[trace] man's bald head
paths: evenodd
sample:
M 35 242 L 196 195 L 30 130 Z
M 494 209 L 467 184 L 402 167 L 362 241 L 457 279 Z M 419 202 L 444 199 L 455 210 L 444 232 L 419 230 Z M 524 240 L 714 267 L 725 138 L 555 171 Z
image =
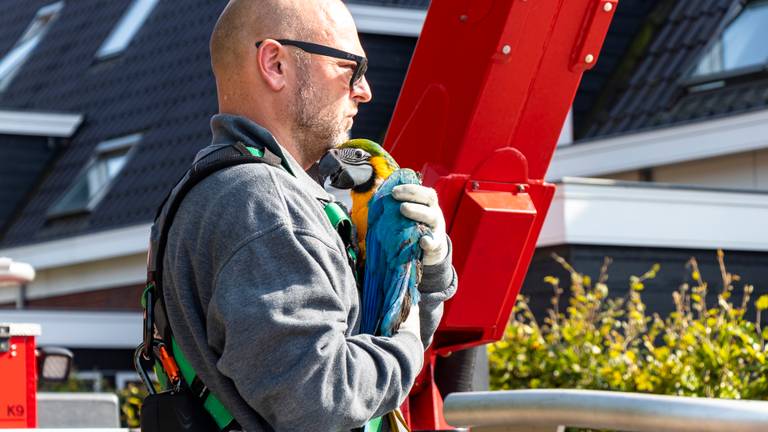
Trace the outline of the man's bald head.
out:
M 211 59 L 214 73 L 218 75 L 227 71 L 238 68 L 238 64 L 244 60 L 256 42 L 265 38 L 284 38 L 304 40 L 312 40 L 311 36 L 317 29 L 317 20 L 305 13 L 308 0 L 230 0 L 214 27 L 210 42 Z
M 280 44 L 277 39 L 290 39 L 316 43 L 364 56 L 353 18 L 341 0 L 230 0 L 215 26 L 210 43 L 212 66 L 216 81 L 220 112 L 244 116 L 268 129 L 302 165 L 314 162 L 329 148 L 342 141 L 349 133 L 358 104 L 367 102 L 372 97 L 365 78 L 350 86 L 356 63 L 344 58 L 312 54 L 290 44 Z M 254 45 L 259 41 L 263 42 L 258 48 Z

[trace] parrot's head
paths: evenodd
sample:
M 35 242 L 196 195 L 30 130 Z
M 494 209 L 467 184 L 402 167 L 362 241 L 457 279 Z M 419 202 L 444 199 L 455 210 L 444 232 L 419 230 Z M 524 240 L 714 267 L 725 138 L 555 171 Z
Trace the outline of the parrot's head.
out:
M 331 179 L 331 185 L 340 189 L 351 189 L 355 192 L 369 192 L 378 184 L 400 167 L 395 161 L 378 143 L 365 139 L 352 139 L 329 151 L 320 161 L 320 171 L 323 176 Z

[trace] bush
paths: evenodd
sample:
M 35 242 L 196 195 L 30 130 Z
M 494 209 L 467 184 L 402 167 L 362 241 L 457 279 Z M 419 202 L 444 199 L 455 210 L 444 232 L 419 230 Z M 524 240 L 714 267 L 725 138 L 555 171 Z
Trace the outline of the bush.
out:
M 144 387 L 133 383 L 128 383 L 128 385 L 123 389 L 117 392 L 120 402 L 121 426 L 131 428 L 140 428 L 140 413 L 143 400 L 147 395 L 148 393 Z
M 768 399 L 768 365 L 766 361 L 768 330 L 761 327 L 761 314 L 768 306 L 768 295 L 761 296 L 753 303 L 757 311 L 754 321 L 745 317 L 754 286 L 743 284 L 740 301 L 734 304 L 734 285 L 740 278 L 727 272 L 722 251 L 717 251 L 723 285 L 711 307 L 707 306 L 708 283 L 701 278 L 695 258 L 687 263 L 692 282 L 681 285 L 671 296 L 676 309 L 664 319 L 657 314 L 648 315 L 642 297 L 645 281 L 655 277 L 660 268 L 657 264 L 644 275 L 631 277 L 629 294 L 622 298 L 608 298 L 607 271 L 611 260 L 606 259 L 596 283 L 587 275 L 580 274 L 560 257 L 553 256 L 570 274 L 570 297 L 563 312 L 560 303 L 563 291 L 559 280 L 553 277 L 544 278 L 553 288 L 552 306 L 540 325 L 531 311 L 524 296 L 519 296 L 515 310 L 502 340 L 489 346 L 491 389 L 574 388 L 740 399 Z

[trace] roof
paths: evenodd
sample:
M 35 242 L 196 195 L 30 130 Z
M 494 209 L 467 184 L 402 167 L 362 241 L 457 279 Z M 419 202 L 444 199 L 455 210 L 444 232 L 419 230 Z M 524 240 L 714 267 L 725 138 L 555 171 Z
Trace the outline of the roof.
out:
M 685 1 L 661 0 L 656 6 L 633 41 L 632 49 L 622 60 L 620 67 L 630 73 L 615 73 L 602 90 L 601 101 L 581 123 L 584 128 L 578 134 L 579 139 L 619 134 L 724 116 L 768 107 L 768 75 L 763 73 L 717 89 L 690 92 L 684 76 L 698 59 L 712 38 L 718 35 L 727 13 L 741 0 L 717 0 Z M 619 11 L 628 1 L 621 0 Z M 617 20 L 611 27 L 619 25 Z
M 0 236 L 0 246 L 7 247 L 50 240 L 150 222 L 158 205 L 192 160 L 196 152 L 210 142 L 209 118 L 216 110 L 215 86 L 209 66 L 208 41 L 213 26 L 226 0 L 189 0 L 182 2 L 159 2 L 124 54 L 108 60 L 96 61 L 94 55 L 128 6 L 131 0 L 69 1 L 36 50 L 4 93 L 0 94 L 0 109 L 83 113 L 84 121 L 74 136 L 58 154 L 32 194 Z M 361 108 L 353 131 L 354 135 L 382 138 L 415 44 L 415 38 L 363 34 L 361 39 L 370 59 L 368 78 L 375 95 L 374 102 Z M 48 211 L 67 190 L 90 159 L 94 149 L 101 141 L 143 131 L 143 139 L 105 197 L 92 212 L 52 219 L 47 217 Z M 0 53 L 5 53 L 14 45 L 41 6 L 48 4 L 51 0 L 17 0 L 0 2 Z M 380 1 L 380 5 L 425 3 Z
M 576 135 L 580 136 L 581 128 L 588 123 L 588 119 L 594 106 L 599 103 L 605 92 L 605 88 L 619 69 L 638 34 L 644 27 L 651 13 L 659 2 L 659 0 L 621 0 L 616 10 L 606 37 L 597 63 L 594 68 L 584 74 L 573 103 L 574 124 L 576 128 Z

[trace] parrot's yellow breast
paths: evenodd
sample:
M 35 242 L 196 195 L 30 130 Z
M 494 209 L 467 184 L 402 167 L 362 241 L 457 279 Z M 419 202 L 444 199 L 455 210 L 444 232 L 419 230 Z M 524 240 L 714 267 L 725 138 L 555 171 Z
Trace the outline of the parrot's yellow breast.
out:
M 374 185 L 369 191 L 363 192 L 359 192 L 351 191 L 352 203 L 351 218 L 357 229 L 358 243 L 362 256 L 365 257 L 365 240 L 367 232 L 368 212 L 368 204 L 376 191 L 383 181 L 393 173 L 395 169 L 388 164 L 385 158 L 376 156 L 368 161 L 372 165 L 376 178 Z
M 362 256 L 365 257 L 365 239 L 367 231 L 368 209 L 368 201 L 372 198 L 375 188 L 370 191 L 361 193 L 355 192 L 351 192 L 352 200 L 351 218 L 357 230 L 358 245 Z

